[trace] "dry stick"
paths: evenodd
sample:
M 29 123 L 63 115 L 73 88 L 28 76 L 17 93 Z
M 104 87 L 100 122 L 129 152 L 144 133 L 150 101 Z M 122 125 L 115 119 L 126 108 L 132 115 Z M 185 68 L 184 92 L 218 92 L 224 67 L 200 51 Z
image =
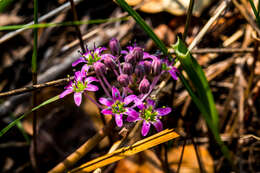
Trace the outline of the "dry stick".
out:
M 9 91 L 0 93 L 0 98 L 1 98 L 5 97 L 19 94 L 32 91 L 40 89 L 47 87 L 54 86 L 62 85 L 74 79 L 74 75 L 73 77 L 70 77 L 56 80 L 48 82 L 42 84 L 38 84 L 22 88 L 16 89 Z
M 78 25 L 75 25 L 76 32 L 80 43 L 81 48 L 83 53 L 86 53 L 86 51 L 83 40 L 82 39 L 82 35 Z M 73 14 L 74 21 L 78 21 L 78 18 L 74 3 L 74 2 L 73 0 L 69 0 L 71 5 L 71 9 Z
M 66 3 L 48 13 L 39 18 L 38 22 L 43 22 L 43 21 L 56 15 L 57 14 L 58 14 L 64 10 L 65 11 L 69 10 L 70 6 L 70 3 Z M 21 33 L 26 30 L 26 28 L 22 28 L 17 30 L 16 30 L 5 35 L 0 38 L 0 44 L 4 42 Z M 74 0 L 75 4 L 77 4 L 83 0 Z M 34 22 L 33 21 L 29 23 L 24 26 L 32 25 Z
M 215 13 L 216 11 L 215 15 L 210 18 L 210 19 L 201 30 L 198 35 L 197 35 L 189 46 L 188 49 L 189 51 L 193 49 L 201 40 L 204 35 L 205 35 L 209 28 L 221 14 L 226 8 L 228 5 L 228 1 L 224 0 L 216 10 Z
M 248 82 L 248 85 L 245 92 L 244 97 L 245 95 L 245 99 L 246 101 L 249 96 L 250 91 L 253 83 L 253 81 L 255 74 L 256 63 L 259 57 L 259 53 L 258 49 L 260 40 L 259 39 L 258 37 L 257 39 L 255 33 L 253 36 L 254 40 L 255 39 L 254 43 L 254 47 L 253 58 L 254 58 L 252 66 L 250 69 L 250 74 Z

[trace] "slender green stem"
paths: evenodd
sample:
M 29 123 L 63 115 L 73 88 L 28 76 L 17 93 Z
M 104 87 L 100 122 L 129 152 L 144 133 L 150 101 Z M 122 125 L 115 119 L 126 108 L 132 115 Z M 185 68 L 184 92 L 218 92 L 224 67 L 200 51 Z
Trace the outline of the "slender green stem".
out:
M 14 25 L 0 26 L 0 31 L 8 30 L 25 29 L 42 28 L 52 27 L 69 26 L 79 25 L 88 24 L 96 24 L 108 22 L 115 22 L 123 20 L 127 20 L 130 18 L 128 17 L 119 17 L 117 18 L 101 19 L 89 20 L 75 21 L 71 21 L 56 23 L 43 23 L 27 25 L 26 24 L 18 25 Z
M 37 84 L 37 59 L 38 35 L 38 29 L 36 28 L 34 29 L 33 30 L 33 37 L 34 35 L 33 43 L 33 47 L 32 64 L 32 81 L 33 85 Z M 38 172 L 37 155 L 37 115 L 36 110 L 33 114 L 33 156 L 34 156 L 33 160 L 36 171 Z M 38 22 L 38 0 L 34 0 L 34 24 L 37 24 Z M 34 108 L 37 104 L 37 96 L 35 90 L 33 93 L 33 106 Z
M 185 38 L 186 39 L 189 27 L 192 15 L 192 13 L 194 5 L 194 0 L 190 0 L 189 7 L 188 6 L 188 11 L 186 20 L 184 33 L 183 35 L 183 39 L 185 42 Z

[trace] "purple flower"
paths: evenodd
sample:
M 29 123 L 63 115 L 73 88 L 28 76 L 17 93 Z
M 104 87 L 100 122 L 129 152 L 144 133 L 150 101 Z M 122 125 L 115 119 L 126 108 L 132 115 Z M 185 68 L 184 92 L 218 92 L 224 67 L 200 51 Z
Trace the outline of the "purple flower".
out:
M 139 91 L 143 94 L 145 94 L 149 92 L 150 87 L 150 83 L 146 78 L 145 76 L 140 83 L 139 86 Z
M 129 76 L 126 74 L 122 74 L 118 76 L 117 79 L 120 85 L 124 87 L 127 87 L 129 83 Z
M 112 54 L 115 55 L 119 55 L 121 51 L 121 47 L 119 42 L 116 38 L 112 38 L 109 43 L 109 47 L 111 51 Z
M 107 115 L 107 114 L 111 115 L 111 114 L 115 116 L 115 120 L 118 127 L 122 127 L 123 123 L 123 115 L 126 114 L 127 114 L 128 106 L 130 103 L 134 101 L 137 97 L 136 95 L 130 95 L 124 98 L 121 97 L 119 90 L 115 87 L 113 85 L 112 90 L 112 99 L 102 98 L 99 99 L 99 102 L 104 105 L 108 107 L 104 109 L 101 112 L 102 114 Z
M 81 57 L 77 60 L 72 63 L 72 65 L 73 67 L 80 63 L 85 63 L 85 65 L 83 66 L 81 71 L 84 71 L 86 74 L 90 68 L 91 67 L 97 62 L 100 62 L 103 58 L 104 60 L 104 55 L 101 55 L 102 51 L 106 50 L 106 48 L 102 47 L 98 47 L 100 48 L 94 48 L 94 50 L 87 50 L 87 52 L 81 55 L 83 56 Z
M 151 66 L 152 66 L 152 71 L 154 75 L 159 75 L 161 73 L 162 69 L 162 64 L 161 60 L 157 58 L 158 59 L 153 59 Z
M 170 107 L 166 107 L 160 108 L 155 109 L 155 102 L 149 98 L 145 104 L 140 100 L 136 98 L 135 103 L 140 110 L 139 112 L 135 111 L 135 110 L 130 108 L 127 113 L 128 113 L 127 121 L 130 122 L 134 122 L 142 119 L 143 123 L 141 132 L 143 136 L 146 136 L 148 133 L 150 129 L 151 124 L 155 127 L 158 132 L 162 130 L 163 129 L 163 125 L 161 121 L 160 120 L 161 116 L 163 116 L 168 114 L 171 112 L 171 108 Z
M 74 92 L 74 100 L 76 105 L 79 106 L 80 106 L 82 99 L 82 93 L 85 91 L 97 91 L 98 89 L 98 87 L 92 84 L 90 83 L 94 81 L 99 81 L 94 77 L 85 77 L 85 73 L 83 73 L 79 71 L 77 71 L 76 73 L 75 71 L 75 76 L 74 81 L 70 81 L 68 85 L 64 88 L 67 89 L 60 94 L 60 98 L 62 98 L 71 93 Z
M 173 66 L 173 62 L 169 62 L 168 60 L 164 60 L 162 64 L 162 69 L 169 72 L 173 79 L 176 80 L 179 78 L 177 76 L 178 70 L 177 68 Z

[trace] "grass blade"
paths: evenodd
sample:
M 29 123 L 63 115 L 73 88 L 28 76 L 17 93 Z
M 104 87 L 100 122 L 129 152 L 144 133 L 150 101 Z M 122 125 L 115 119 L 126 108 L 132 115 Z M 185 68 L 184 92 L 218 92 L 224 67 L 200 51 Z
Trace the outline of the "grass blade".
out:
M 179 38 L 178 39 L 176 44 L 172 46 L 175 51 L 177 57 L 180 61 L 184 69 L 187 73 L 189 78 L 196 89 L 196 94 L 197 92 L 198 96 L 203 102 L 206 106 L 210 116 L 211 120 L 213 121 L 214 127 L 218 129 L 218 124 L 219 120 L 218 115 L 214 101 L 214 99 L 210 88 L 205 75 L 201 67 L 197 62 L 192 56 L 188 50 L 184 42 Z
M 10 129 L 14 126 L 21 120 L 28 115 L 38 109 L 46 105 L 58 100 L 59 99 L 59 95 L 56 96 L 49 99 L 37 106 L 32 109 L 26 113 L 22 115 L 18 118 L 12 122 L 0 131 L 0 137 L 1 137 Z
M 102 19 L 91 20 L 75 21 L 70 21 L 58 23 L 42 23 L 38 24 L 24 25 L 14 25 L 0 26 L 0 31 L 9 30 L 14 30 L 23 28 L 24 29 L 42 28 L 53 27 L 58 27 L 63 26 L 61 27 L 68 26 L 80 25 L 87 24 L 96 24 L 108 22 L 114 22 L 122 20 L 128 20 L 128 17 L 122 17 L 118 18 Z
M 191 89 L 192 88 L 188 88 L 185 86 L 189 84 L 187 82 L 182 75 L 180 78 L 199 110 L 201 111 L 202 115 L 215 138 L 216 141 L 220 147 L 221 150 L 224 155 L 230 162 L 232 165 L 231 157 L 228 149 L 225 145 L 221 139 L 219 132 L 218 125 L 218 116 L 213 96 L 210 89 L 205 75 L 202 69 L 197 62 L 188 51 L 187 47 L 186 46 L 183 41 L 178 38 L 177 44 L 173 45 L 173 49 L 174 49 L 177 57 L 180 61 L 189 78 L 194 86 L 196 90 L 196 94 L 198 94 L 198 96 L 194 94 Z

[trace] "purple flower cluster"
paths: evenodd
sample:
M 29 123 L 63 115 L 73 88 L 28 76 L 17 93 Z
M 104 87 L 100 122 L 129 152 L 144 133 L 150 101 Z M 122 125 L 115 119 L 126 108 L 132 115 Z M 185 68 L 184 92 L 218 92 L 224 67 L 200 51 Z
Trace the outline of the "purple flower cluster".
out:
M 130 122 L 142 121 L 142 135 L 146 136 L 150 129 L 151 123 L 157 131 L 161 131 L 163 128 L 162 122 L 160 121 L 161 117 L 170 113 L 172 109 L 168 107 L 156 108 L 155 101 L 149 98 L 152 91 L 155 87 L 163 73 L 168 72 L 170 73 L 174 80 L 177 80 L 177 69 L 173 67 L 173 63 L 150 54 L 144 51 L 143 48 L 136 46 L 128 46 L 126 50 L 122 50 L 118 40 L 112 38 L 109 43 L 109 49 L 111 53 L 102 53 L 107 50 L 107 48 L 101 47 L 82 53 L 79 59 L 72 63 L 73 67 L 81 63 L 83 65 L 80 71 L 75 72 L 74 79 L 65 87 L 65 91 L 60 94 L 60 99 L 71 93 L 74 93 L 74 100 L 76 105 L 80 106 L 83 93 L 101 109 L 101 113 L 105 115 L 109 114 L 114 116 L 117 126 L 122 127 L 124 120 Z M 96 85 L 90 84 L 97 81 L 107 97 L 99 97 L 99 103 L 89 97 L 85 91 L 96 91 L 99 89 Z M 95 77 L 91 76 L 87 77 L 88 71 L 95 71 Z M 113 76 L 118 80 L 115 81 L 110 81 Z

